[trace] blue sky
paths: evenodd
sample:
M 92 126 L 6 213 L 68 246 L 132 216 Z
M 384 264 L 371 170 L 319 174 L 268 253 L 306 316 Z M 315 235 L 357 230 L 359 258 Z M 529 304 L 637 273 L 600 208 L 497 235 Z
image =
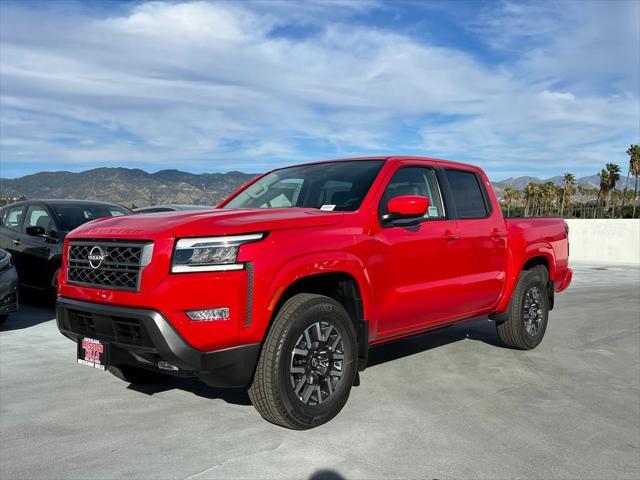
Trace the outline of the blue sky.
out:
M 482 165 L 494 180 L 526 174 L 547 177 L 570 171 L 582 176 L 596 173 L 607 161 L 627 166 L 626 147 L 640 140 L 640 1 L 523 2 L 439 1 L 365 1 L 147 2 L 4 1 L 0 2 L 0 177 L 15 177 L 44 170 L 82 170 L 102 166 L 138 167 L 150 171 L 173 168 L 196 172 L 241 171 L 256 172 L 291 163 L 328 158 L 385 154 L 425 155 L 468 161 Z

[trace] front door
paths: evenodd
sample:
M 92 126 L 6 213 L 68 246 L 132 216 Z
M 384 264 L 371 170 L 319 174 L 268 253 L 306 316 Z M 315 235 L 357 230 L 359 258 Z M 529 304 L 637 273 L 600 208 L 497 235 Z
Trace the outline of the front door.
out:
M 393 336 L 409 330 L 444 320 L 450 313 L 452 303 L 456 302 L 456 295 L 458 291 L 457 260 L 448 254 L 450 245 L 458 237 L 456 221 L 447 217 L 435 169 L 425 166 L 406 164 L 400 166 L 389 181 L 379 202 L 378 223 L 374 229 L 374 253 L 369 260 L 379 306 L 379 315 L 377 331 L 378 337 Z M 401 195 L 418 195 L 428 197 L 430 201 L 429 211 L 419 223 L 410 225 L 384 223 L 387 201 Z

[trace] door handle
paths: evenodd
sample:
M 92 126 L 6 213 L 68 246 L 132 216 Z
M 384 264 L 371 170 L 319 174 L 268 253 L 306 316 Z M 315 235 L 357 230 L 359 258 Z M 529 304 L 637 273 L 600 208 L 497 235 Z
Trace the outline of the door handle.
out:
M 22 245 L 20 244 L 23 242 L 19 241 L 21 240 L 15 239 L 11 241 L 13 242 L 12 243 L 16 246 Z
M 446 230 L 443 235 L 443 239 L 446 241 L 453 241 L 458 239 L 460 237 L 459 236 L 450 230 Z
M 506 233 L 504 232 L 502 232 L 496 229 L 494 229 L 491 234 L 492 239 L 496 240 L 501 238 L 505 238 L 506 237 Z

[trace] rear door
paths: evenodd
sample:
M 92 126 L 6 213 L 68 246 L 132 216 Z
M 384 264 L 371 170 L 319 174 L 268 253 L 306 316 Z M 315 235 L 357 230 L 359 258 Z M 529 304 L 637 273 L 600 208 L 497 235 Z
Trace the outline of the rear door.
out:
M 459 260 L 459 270 L 461 286 L 459 300 L 452 306 L 456 313 L 463 316 L 490 309 L 499 300 L 505 280 L 506 254 L 506 226 L 500 210 L 492 205 L 484 178 L 477 172 L 469 170 L 445 168 L 444 171 L 457 222 L 459 238 L 451 243 L 452 252 Z
M 378 337 L 391 336 L 432 323 L 436 323 L 451 315 L 451 305 L 457 303 L 458 283 L 454 256 L 450 255 L 449 245 L 457 238 L 457 223 L 446 213 L 437 174 L 435 169 L 423 163 L 417 164 L 400 164 L 387 183 L 379 201 L 377 224 L 373 228 L 374 250 L 369 257 L 369 265 L 380 310 L 377 329 Z M 388 224 L 383 221 L 388 200 L 400 195 L 420 195 L 430 198 L 429 211 L 419 223 L 411 225 Z

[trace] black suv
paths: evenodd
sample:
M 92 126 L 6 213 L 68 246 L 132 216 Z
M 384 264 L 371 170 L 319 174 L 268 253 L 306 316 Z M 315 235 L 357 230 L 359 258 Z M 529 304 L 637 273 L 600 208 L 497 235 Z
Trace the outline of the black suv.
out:
M 57 284 L 57 273 L 60 269 L 63 243 L 66 234 L 80 225 L 98 218 L 132 214 L 130 210 L 118 205 L 103 202 L 72 200 L 29 200 L 8 205 L 0 210 L 0 247 L 12 254 L 21 286 L 47 291 L 55 291 Z

